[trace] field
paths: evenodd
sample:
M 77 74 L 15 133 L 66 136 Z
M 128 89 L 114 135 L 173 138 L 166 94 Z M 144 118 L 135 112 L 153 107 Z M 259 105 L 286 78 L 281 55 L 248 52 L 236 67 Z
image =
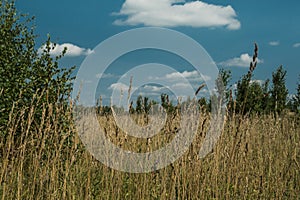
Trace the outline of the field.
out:
M 79 137 L 74 124 L 63 129 L 59 119 L 61 114 L 72 122 L 72 113 L 69 107 L 67 111 L 57 105 L 45 104 L 39 122 L 35 121 L 34 114 L 37 109 L 34 105 L 28 108 L 23 108 L 18 113 L 11 111 L 8 126 L 4 127 L 8 132 L 8 138 L 1 137 L 0 146 L 0 194 L 2 199 L 162 199 L 298 199 L 300 194 L 300 122 L 298 116 L 286 114 L 276 118 L 270 115 L 253 116 L 241 116 L 237 115 L 227 116 L 221 136 L 212 152 L 203 159 L 199 159 L 198 155 L 204 137 L 210 125 L 210 117 L 208 113 L 202 112 L 199 118 L 199 125 L 197 133 L 189 150 L 177 161 L 165 168 L 149 173 L 134 174 L 117 171 L 107 167 L 97 160 L 86 150 Z M 114 122 L 112 115 L 98 116 L 99 123 L 106 131 L 106 135 L 113 143 L 121 148 L 137 152 L 143 152 L 152 151 L 160 148 L 173 139 L 178 118 L 168 119 L 165 126 L 159 134 L 149 140 L 130 137 L 121 131 Z M 139 123 L 144 123 L 144 115 L 136 115 L 132 117 Z M 83 120 L 87 123 L 91 122 L 87 113 L 87 118 Z

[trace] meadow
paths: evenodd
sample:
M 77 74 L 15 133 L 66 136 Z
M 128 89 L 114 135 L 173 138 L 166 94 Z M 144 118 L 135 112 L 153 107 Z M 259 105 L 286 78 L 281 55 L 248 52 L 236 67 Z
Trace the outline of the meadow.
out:
M 30 107 L 25 107 L 16 112 L 12 109 L 9 116 L 9 122 L 5 128 L 8 133 L 8 138 L 0 137 L 0 148 L 0 195 L 2 200 L 9 199 L 298 199 L 300 194 L 300 121 L 298 115 L 284 114 L 279 118 L 269 115 L 256 115 L 242 116 L 235 114 L 227 116 L 221 136 L 212 152 L 202 159 L 198 157 L 202 142 L 210 125 L 210 113 L 202 111 L 199 118 L 199 125 L 197 133 L 190 148 L 182 157 L 172 164 L 162 169 L 149 173 L 142 173 L 138 174 L 121 172 L 111 169 L 95 159 L 85 148 L 81 141 L 72 117 L 72 108 L 60 106 L 59 104 L 48 104 L 44 103 L 39 121 L 33 116 L 38 109 L 33 103 Z M 112 114 L 98 116 L 98 120 L 110 141 L 121 148 L 137 152 L 143 152 L 152 151 L 160 148 L 173 139 L 175 134 L 174 129 L 178 121 L 178 117 L 169 118 L 161 132 L 149 140 L 133 138 L 122 132 L 115 123 Z M 131 117 L 140 124 L 145 123 L 144 115 L 137 114 Z M 72 124 L 62 128 L 60 121 L 61 115 Z M 91 122 L 87 113 L 87 118 L 83 120 L 87 123 Z

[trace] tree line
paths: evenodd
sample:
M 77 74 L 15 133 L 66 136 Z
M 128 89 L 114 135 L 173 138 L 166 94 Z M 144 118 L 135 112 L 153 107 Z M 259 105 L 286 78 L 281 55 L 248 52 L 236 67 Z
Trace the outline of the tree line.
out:
M 272 78 L 262 81 L 253 80 L 254 72 L 257 66 L 258 50 L 258 46 L 256 43 L 252 62 L 250 64 L 248 72 L 237 81 L 235 90 L 229 84 L 233 75 L 230 70 L 221 69 L 217 80 L 216 81 L 216 88 L 217 94 L 212 96 L 208 99 L 204 97 L 200 97 L 198 100 L 199 108 L 206 111 L 211 112 L 212 102 L 217 102 L 226 106 L 228 113 L 236 113 L 244 115 L 249 114 L 269 114 L 280 115 L 286 111 L 287 112 L 298 114 L 300 113 L 300 73 L 298 82 L 296 86 L 296 93 L 290 98 L 286 83 L 286 78 L 287 72 L 281 64 L 272 74 Z M 132 114 L 148 114 L 151 108 L 151 106 L 159 104 L 165 109 L 167 113 L 175 113 L 176 110 L 180 109 L 179 102 L 173 102 L 169 100 L 169 96 L 166 94 L 161 94 L 160 98 L 160 102 L 155 101 L 143 96 L 139 95 L 135 103 L 132 100 L 129 107 L 129 112 Z M 102 106 L 98 108 L 101 115 L 107 114 L 111 113 L 110 106 Z M 203 84 L 201 84 L 198 90 L 203 88 Z M 199 90 L 195 93 L 198 94 Z

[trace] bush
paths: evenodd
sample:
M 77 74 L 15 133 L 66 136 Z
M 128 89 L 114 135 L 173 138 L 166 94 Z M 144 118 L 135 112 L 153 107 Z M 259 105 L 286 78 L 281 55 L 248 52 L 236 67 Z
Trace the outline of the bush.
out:
M 56 47 L 50 41 L 50 36 L 45 43 L 44 48 L 40 53 L 35 47 L 35 40 L 36 36 L 34 33 L 33 18 L 18 13 L 14 1 L 4 0 L 0 2 L 1 11 L 0 18 L 0 91 L 1 95 L 0 102 L 0 122 L 1 136 L 6 138 L 7 134 L 6 128 L 10 117 L 14 113 L 19 113 L 20 110 L 27 110 L 22 118 L 25 120 L 28 118 L 30 113 L 28 109 L 33 105 L 35 105 L 34 117 L 37 124 L 41 117 L 43 105 L 50 104 L 68 106 L 68 100 L 72 87 L 71 78 L 71 73 L 74 68 L 68 69 L 59 67 L 59 61 L 67 50 L 65 49 L 60 56 L 54 57 L 50 55 L 51 50 Z M 68 124 L 62 115 L 60 120 L 62 124 Z

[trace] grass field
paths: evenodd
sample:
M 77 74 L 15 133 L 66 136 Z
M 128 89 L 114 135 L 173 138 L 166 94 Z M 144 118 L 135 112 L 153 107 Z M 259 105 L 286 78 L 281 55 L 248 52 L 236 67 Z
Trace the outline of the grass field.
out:
M 227 118 L 220 138 L 213 151 L 203 159 L 199 159 L 198 154 L 204 137 L 210 125 L 210 118 L 208 113 L 201 113 L 197 135 L 188 151 L 178 160 L 166 168 L 151 173 L 137 174 L 120 172 L 107 167 L 91 156 L 85 149 L 76 131 L 74 124 L 61 131 L 60 114 L 72 121 L 71 110 L 66 111 L 55 105 L 44 105 L 43 111 L 38 123 L 33 116 L 36 109 L 35 107 L 21 109 L 18 113 L 11 112 L 9 122 L 5 128 L 8 133 L 8 138 L 1 137 L 0 146 L 0 195 L 3 200 L 10 199 L 166 199 L 300 199 L 300 122 L 296 115 L 284 115 L 277 119 L 272 116 L 250 116 L 244 117 L 236 115 Z M 149 140 L 130 137 L 121 131 L 116 125 L 112 116 L 99 116 L 99 122 L 106 131 L 107 137 L 116 145 L 125 149 L 137 152 L 143 152 L 152 151 L 160 148 L 173 139 L 175 134 L 174 130 L 177 118 L 168 121 L 160 133 Z M 144 123 L 143 115 L 136 115 L 132 117 L 140 123 Z M 27 112 L 28 117 L 24 117 Z M 87 117 L 86 122 L 90 122 Z

